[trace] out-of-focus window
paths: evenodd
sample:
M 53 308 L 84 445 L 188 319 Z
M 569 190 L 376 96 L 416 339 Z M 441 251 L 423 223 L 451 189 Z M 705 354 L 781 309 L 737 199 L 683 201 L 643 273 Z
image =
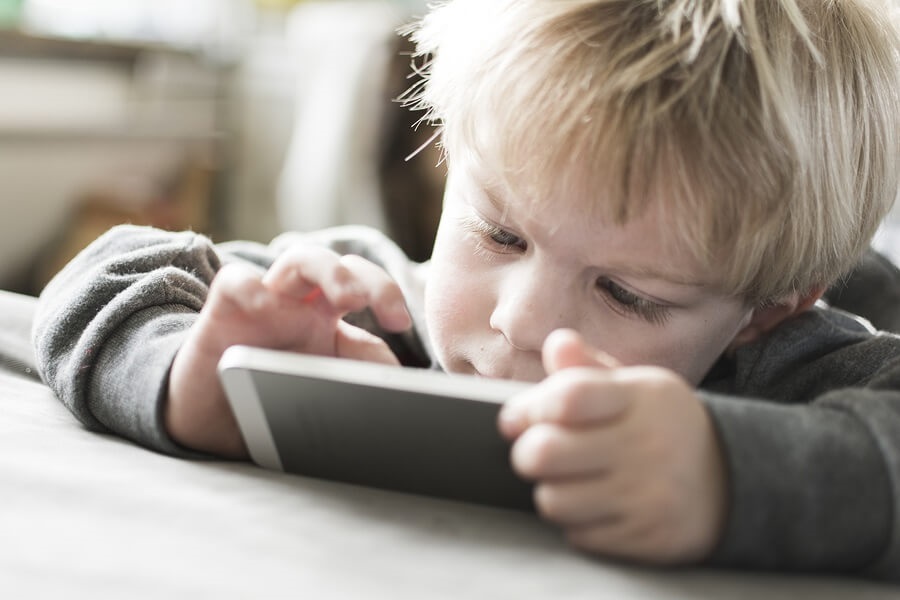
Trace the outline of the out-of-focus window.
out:
M 30 32 L 72 38 L 126 41 L 152 42 L 187 48 L 207 48 L 230 44 L 244 34 L 254 4 L 248 0 L 17 0 L 19 27 Z M 12 0 L 0 0 L 6 4 Z
M 4 28 L 17 25 L 21 15 L 23 0 L 0 0 L 0 28 Z

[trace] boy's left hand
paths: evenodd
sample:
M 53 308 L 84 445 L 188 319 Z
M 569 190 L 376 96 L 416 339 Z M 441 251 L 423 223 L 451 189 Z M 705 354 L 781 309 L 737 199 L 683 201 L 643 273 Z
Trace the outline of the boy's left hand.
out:
M 546 519 L 562 526 L 570 543 L 579 548 L 603 555 L 660 564 L 673 564 L 697 561 L 709 554 L 717 543 L 727 507 L 725 471 L 717 436 L 708 413 L 689 384 L 671 370 L 655 367 L 621 367 L 614 359 L 587 346 L 577 333 L 562 329 L 549 336 L 542 351 L 548 377 L 523 394 L 510 400 L 501 411 L 499 425 L 504 436 L 514 441 L 511 454 L 512 466 L 522 477 L 535 481 L 535 501 L 538 512 Z

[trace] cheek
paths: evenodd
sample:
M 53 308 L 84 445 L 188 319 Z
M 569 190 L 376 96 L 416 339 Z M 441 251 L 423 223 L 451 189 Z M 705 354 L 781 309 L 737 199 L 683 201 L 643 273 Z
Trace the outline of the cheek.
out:
M 706 336 L 688 337 L 673 344 L 670 354 L 670 364 L 663 365 L 678 373 L 687 380 L 690 384 L 695 386 L 699 384 L 724 351 L 728 342 L 717 335 L 710 334 Z
M 450 222 L 443 221 L 437 235 L 429 268 L 425 299 L 428 322 L 433 331 L 454 329 L 478 310 L 478 306 L 483 304 L 487 295 L 485 283 L 488 279 L 483 263 L 479 258 L 475 249 L 468 242 L 465 233 L 458 230 L 451 218 Z
M 447 285 L 451 278 L 447 277 L 448 273 L 431 271 L 425 297 L 425 309 L 429 328 L 433 335 L 441 334 L 443 336 L 448 329 L 452 331 L 455 322 L 461 320 L 463 315 L 463 304 L 460 297 L 461 285 Z
M 686 327 L 675 336 L 663 336 L 668 346 L 668 360 L 663 365 L 677 372 L 693 385 L 698 385 L 727 348 L 740 326 L 739 320 L 719 319 L 710 322 L 705 322 Z
M 429 270 L 425 296 L 425 317 L 431 341 L 441 363 L 446 367 L 449 356 L 460 354 L 461 346 L 467 338 L 477 331 L 479 320 L 479 306 L 483 303 L 479 295 L 478 275 L 471 266 L 460 260 L 447 260 L 437 253 L 433 258 Z
M 709 322 L 688 320 L 669 324 L 662 328 L 639 325 L 640 329 L 635 329 L 628 332 L 607 330 L 597 346 L 627 365 L 652 365 L 668 368 L 682 376 L 693 385 L 697 385 L 725 350 L 733 336 L 732 330 L 737 326 L 729 322 Z

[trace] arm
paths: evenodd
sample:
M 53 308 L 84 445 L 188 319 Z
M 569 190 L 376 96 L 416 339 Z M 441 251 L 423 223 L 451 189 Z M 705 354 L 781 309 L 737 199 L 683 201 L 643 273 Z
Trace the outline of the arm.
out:
M 689 384 L 669 369 L 642 366 L 622 367 L 611 357 L 588 346 L 575 331 L 557 329 L 544 342 L 543 357 L 547 378 L 506 403 L 498 416 L 501 433 L 512 441 L 511 464 L 522 477 L 535 482 L 534 504 L 542 517 L 561 526 L 569 543 L 588 552 L 645 563 L 660 564 L 694 563 L 706 557 L 716 544 L 726 508 L 726 483 L 721 454 L 710 418 Z
M 399 289 L 379 267 L 358 257 L 341 257 L 326 248 L 308 244 L 276 252 L 258 244 L 229 244 L 230 252 L 220 252 L 203 236 L 124 226 L 103 235 L 59 273 L 41 295 L 33 335 L 39 370 L 47 383 L 78 418 L 90 428 L 118 433 L 148 447 L 172 454 L 191 454 L 185 447 L 232 456 L 243 456 L 243 446 L 214 370 L 226 346 L 239 343 L 381 360 L 393 358 L 379 339 L 340 320 L 347 311 L 371 306 L 377 320 L 389 331 L 409 326 Z M 344 294 L 340 285 L 357 282 L 364 294 Z M 315 301 L 310 300 L 312 290 L 319 290 Z
M 747 394 L 770 401 L 736 397 L 731 393 L 707 393 L 702 398 L 716 425 L 728 471 L 730 505 L 721 540 L 710 560 L 716 564 L 811 570 L 855 571 L 890 579 L 900 579 L 900 489 L 900 339 L 891 335 L 870 335 L 854 320 L 833 312 L 812 311 L 763 344 L 745 349 L 737 358 L 736 382 L 743 385 Z M 833 341 L 829 349 L 815 343 L 816 335 Z M 811 343 L 805 350 L 798 338 Z
M 544 517 L 562 526 L 572 544 L 591 552 L 654 563 L 702 562 L 747 568 L 867 573 L 874 576 L 898 580 L 898 524 L 892 515 L 900 510 L 900 338 L 888 335 L 874 336 L 850 317 L 823 320 L 825 312 L 815 310 L 767 341 L 742 351 L 735 374 L 714 393 L 693 391 L 674 374 L 661 369 L 620 368 L 598 359 L 578 341 L 551 335 L 543 349 L 549 377 L 524 395 L 509 402 L 501 414 L 501 429 L 513 442 L 512 461 L 519 474 L 536 481 L 536 506 Z
M 897 524 L 892 513 L 900 509 L 897 478 L 900 431 L 900 393 L 859 389 L 837 390 L 818 399 L 813 405 L 788 406 L 730 397 L 706 396 L 704 400 L 717 427 L 729 478 L 729 508 L 720 541 L 710 559 L 712 564 L 772 569 L 866 572 L 877 577 L 900 579 Z
M 240 344 L 304 353 L 396 364 L 398 360 L 382 339 L 345 321 L 345 315 L 369 308 L 379 324 L 388 331 L 403 331 L 411 325 L 400 288 L 380 267 L 356 255 L 340 255 L 322 246 L 303 244 L 285 250 L 261 277 L 258 270 L 236 264 L 223 267 L 213 281 L 207 300 L 172 364 L 165 410 L 165 427 L 173 438 L 182 445 L 215 454 L 237 458 L 247 458 L 247 451 L 218 376 L 217 365 L 225 350 L 231 345 Z
M 900 431 L 900 343 L 890 335 L 872 336 L 860 322 L 834 311 L 812 311 L 761 344 L 738 351 L 734 381 L 742 395 L 769 399 L 775 402 L 735 397 L 732 385 L 702 397 L 715 423 L 730 476 L 730 509 L 721 540 L 710 560 L 719 564 L 777 568 L 863 570 L 880 577 L 900 579 Z M 825 298 L 832 305 L 868 319 L 876 328 L 900 333 L 900 272 L 886 257 L 870 250 L 850 273 L 827 292 Z
M 169 366 L 204 304 L 210 283 L 222 264 L 209 239 L 190 233 L 173 234 L 145 228 L 119 227 L 102 236 L 72 261 L 44 289 L 39 300 L 32 334 L 38 369 L 43 379 L 79 420 L 92 430 L 116 432 L 138 443 L 169 454 L 190 454 L 170 440 L 163 427 L 163 408 Z

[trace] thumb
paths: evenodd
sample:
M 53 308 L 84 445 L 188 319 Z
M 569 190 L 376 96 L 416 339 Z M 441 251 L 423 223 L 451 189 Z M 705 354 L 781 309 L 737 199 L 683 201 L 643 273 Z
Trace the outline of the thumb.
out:
M 571 329 L 557 329 L 550 333 L 543 344 L 542 357 L 545 370 L 548 375 L 563 369 L 575 367 L 592 367 L 606 369 L 622 366 L 620 362 L 612 356 L 589 345 L 578 332 Z

